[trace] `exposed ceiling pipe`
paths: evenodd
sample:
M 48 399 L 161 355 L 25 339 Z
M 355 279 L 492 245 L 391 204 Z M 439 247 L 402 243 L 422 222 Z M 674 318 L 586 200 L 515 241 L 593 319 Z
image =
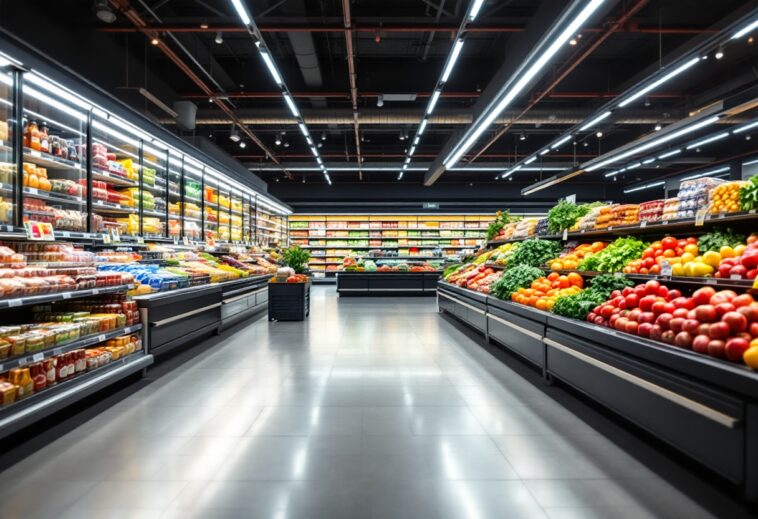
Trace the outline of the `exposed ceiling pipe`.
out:
M 557 92 L 551 91 L 546 94 L 547 98 L 564 99 L 584 99 L 613 98 L 618 96 L 619 92 Z M 235 92 L 225 93 L 218 92 L 213 97 L 236 99 L 278 99 L 282 96 L 280 92 Z M 291 95 L 296 98 L 327 98 L 350 99 L 352 95 L 342 92 L 314 92 L 292 92 Z M 440 98 L 457 99 L 473 99 L 481 96 L 481 92 L 448 92 L 442 91 Z M 677 99 L 685 97 L 682 93 L 651 93 L 646 96 L 652 99 Z M 394 92 L 370 92 L 365 91 L 356 93 L 359 99 L 370 98 L 377 98 L 381 95 L 392 95 Z M 186 99 L 206 99 L 204 94 L 188 93 L 181 96 Z M 432 92 L 414 92 L 415 98 L 431 98 Z
M 110 0 L 111 4 L 125 16 L 141 32 L 148 38 L 158 42 L 157 47 L 194 83 L 211 99 L 214 93 L 196 73 L 162 40 L 158 32 L 148 29 L 146 23 L 139 14 L 131 5 L 129 0 Z M 287 177 L 292 178 L 291 173 L 284 168 L 273 153 L 244 123 L 240 121 L 229 106 L 221 99 L 215 99 L 215 103 L 229 118 L 228 122 L 233 122 L 246 135 L 276 164 L 281 167 Z
M 368 33 L 375 34 L 379 31 L 383 34 L 396 33 L 443 32 L 455 34 L 460 26 L 446 25 L 433 25 L 425 24 L 400 26 L 384 25 L 369 25 L 353 26 L 349 29 L 355 33 Z M 145 26 L 145 29 L 158 32 L 185 33 L 247 33 L 244 27 L 236 26 L 216 25 L 205 27 L 193 24 L 155 24 Z M 632 33 L 671 35 L 687 35 L 716 34 L 717 30 L 709 28 L 687 27 L 643 27 L 628 23 L 617 32 Z M 346 32 L 346 28 L 338 25 L 299 26 L 295 25 L 265 25 L 258 27 L 261 33 L 296 32 L 331 33 Z M 519 33 L 525 30 L 525 26 L 479 26 L 467 28 L 468 33 Z M 105 26 L 97 29 L 102 32 L 140 32 L 132 27 Z M 605 27 L 590 27 L 582 30 L 582 33 L 601 33 L 605 31 Z
M 609 25 L 605 31 L 597 36 L 592 43 L 585 48 L 577 51 L 559 71 L 555 73 L 548 86 L 541 92 L 532 97 L 520 114 L 512 121 L 497 131 L 494 136 L 477 151 L 467 162 L 471 163 L 478 159 L 487 149 L 493 145 L 510 130 L 514 123 L 518 122 L 524 115 L 543 99 L 553 90 L 603 43 L 613 34 L 630 21 L 633 16 L 649 3 L 649 0 L 638 0 L 635 4 L 613 23 Z
M 342 0 L 343 16 L 343 20 L 345 32 L 349 79 L 352 108 L 353 125 L 356 150 L 359 180 L 363 179 L 361 167 L 362 161 L 360 143 L 359 119 L 358 108 L 357 75 L 354 59 L 353 37 L 350 7 L 350 0 Z

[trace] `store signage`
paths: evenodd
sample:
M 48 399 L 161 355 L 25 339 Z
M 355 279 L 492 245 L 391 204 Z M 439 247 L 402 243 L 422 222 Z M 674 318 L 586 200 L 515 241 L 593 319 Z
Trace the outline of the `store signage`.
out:
M 54 229 L 51 223 L 31 221 L 26 221 L 24 224 L 27 239 L 31 241 L 55 241 L 55 236 Z
M 565 199 L 567 202 L 574 203 L 576 202 L 576 194 L 572 194 L 567 196 L 566 195 Z

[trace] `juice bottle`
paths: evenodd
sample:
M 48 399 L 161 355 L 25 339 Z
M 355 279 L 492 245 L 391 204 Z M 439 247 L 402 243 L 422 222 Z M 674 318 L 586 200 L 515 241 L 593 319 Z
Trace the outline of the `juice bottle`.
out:
M 50 151 L 49 140 L 48 128 L 47 123 L 43 121 L 41 125 L 40 132 L 40 151 L 47 153 Z
M 29 124 L 29 134 L 30 136 L 29 147 L 34 150 L 41 151 L 41 144 L 40 133 L 38 125 L 36 121 L 31 121 Z

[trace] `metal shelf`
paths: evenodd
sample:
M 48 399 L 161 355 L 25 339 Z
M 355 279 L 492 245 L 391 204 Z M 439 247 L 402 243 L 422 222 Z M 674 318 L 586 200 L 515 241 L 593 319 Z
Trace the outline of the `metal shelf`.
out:
M 97 180 L 105 182 L 110 184 L 129 187 L 137 187 L 139 183 L 126 177 L 108 172 L 108 171 L 96 169 L 93 168 L 92 172 L 93 174 L 93 180 Z
M 117 285 L 115 286 L 98 288 L 54 293 L 28 296 L 18 298 L 6 299 L 0 300 L 0 309 L 19 307 L 78 298 L 90 297 L 110 293 L 121 292 L 131 289 L 134 285 Z
M 51 169 L 60 169 L 76 171 L 85 171 L 86 168 L 80 163 L 64 159 L 58 158 L 50 154 L 24 147 L 23 158 L 25 162 L 28 162 Z

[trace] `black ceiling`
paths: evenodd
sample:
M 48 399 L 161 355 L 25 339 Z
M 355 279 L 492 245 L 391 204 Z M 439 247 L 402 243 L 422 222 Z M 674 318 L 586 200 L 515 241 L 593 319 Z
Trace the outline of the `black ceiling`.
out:
M 196 135 L 208 137 L 247 165 L 268 170 L 258 173 L 287 199 L 306 182 L 326 185 L 319 171 L 300 171 L 316 164 L 248 34 L 243 32 L 230 0 L 119 0 L 110 3 L 130 6 L 213 92 L 227 103 L 284 166 L 293 167 L 292 177 L 285 177 L 252 141 L 243 150 L 229 140 L 230 120 L 191 79 L 120 12 L 115 22 L 109 25 L 95 18 L 92 0 L 0 2 L 0 24 L 177 131 L 170 117 L 135 91 L 142 86 L 169 105 L 178 100 L 192 100 L 198 107 Z M 321 143 L 320 153 L 331 169 L 332 189 L 369 190 L 372 185 L 396 183 L 397 171 L 370 171 L 371 166 L 400 166 L 408 142 L 399 138 L 402 132 L 413 135 L 447 57 L 470 0 L 350 0 L 359 114 L 371 122 L 359 126 L 364 172 L 338 170 L 357 166 L 342 0 L 246 0 L 247 5 L 313 134 Z M 503 166 L 538 150 L 629 86 L 754 6 L 754 2 L 735 0 L 626 0 L 607 3 L 609 8 L 586 24 L 575 46 L 566 45 L 526 94 L 518 98 L 507 114 L 516 115 L 561 72 L 580 62 L 506 133 L 470 164 L 476 167 Z M 487 0 L 467 37 L 462 54 L 434 114 L 449 116 L 447 124 L 430 124 L 414 158 L 414 166 L 432 163 L 452 136 L 466 128 L 474 105 L 506 60 L 521 60 L 517 50 L 545 33 L 555 18 L 545 15 L 565 6 L 566 1 Z M 756 83 L 756 50 L 750 45 L 730 48 L 723 60 L 707 66 L 707 73 L 687 74 L 655 91 L 647 101 L 628 111 L 628 122 L 605 125 L 601 139 L 591 133 L 563 153 L 549 155 L 556 167 L 582 162 L 652 131 L 653 125 L 673 123 L 698 107 Z M 553 172 L 515 175 L 511 182 L 494 181 L 497 171 L 446 173 L 437 182 L 454 186 L 473 184 L 498 187 L 501 199 L 518 199 L 521 187 Z M 605 30 L 639 3 L 642 8 L 585 57 L 581 57 Z M 707 159 L 720 159 L 749 151 L 750 143 L 741 142 L 717 149 Z M 423 171 L 409 171 L 401 182 L 407 188 L 422 190 Z M 377 107 L 379 94 L 416 94 L 413 101 L 388 101 Z M 500 127 L 494 124 L 471 151 L 476 153 Z M 602 175 L 588 175 L 579 185 L 604 182 Z M 288 147 L 274 143 L 283 130 Z M 633 177 L 620 178 L 615 184 L 635 181 Z M 214 42 L 220 29 L 222 44 Z

